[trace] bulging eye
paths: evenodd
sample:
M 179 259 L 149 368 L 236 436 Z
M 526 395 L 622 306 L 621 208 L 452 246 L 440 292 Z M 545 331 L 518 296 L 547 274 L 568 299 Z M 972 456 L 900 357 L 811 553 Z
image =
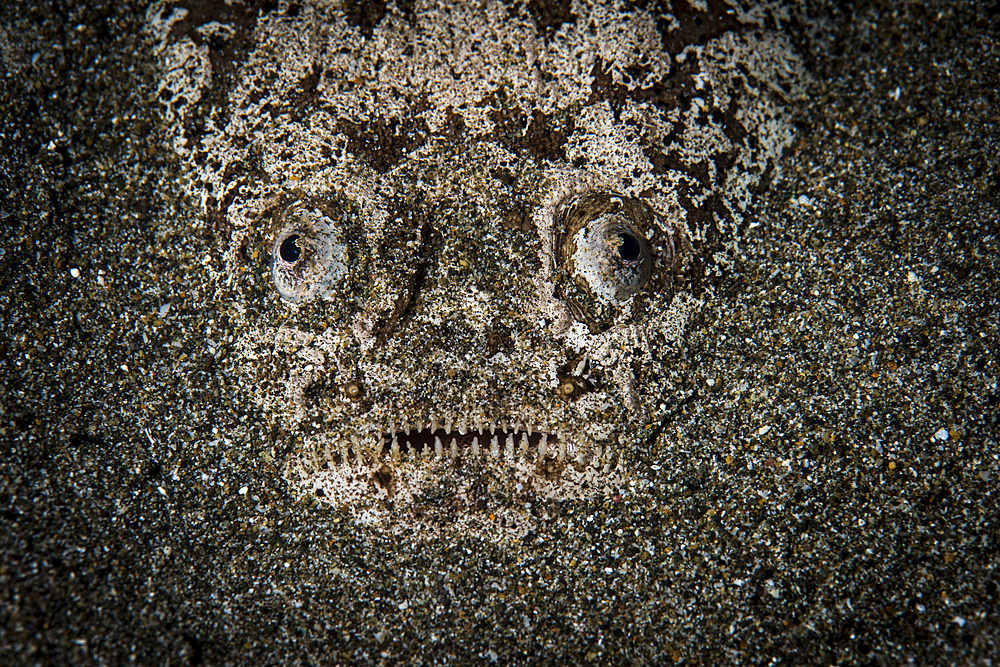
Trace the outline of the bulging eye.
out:
M 578 282 L 582 281 L 586 289 L 601 303 L 626 300 L 643 288 L 650 278 L 652 267 L 652 259 L 648 245 L 643 233 L 619 213 L 608 213 L 591 220 L 581 227 L 567 240 L 566 255 L 566 267 Z
M 296 303 L 327 296 L 342 281 L 348 276 L 349 259 L 347 245 L 339 237 L 333 220 L 319 210 L 299 209 L 290 212 L 286 217 L 288 224 L 276 237 L 271 253 L 271 277 L 277 291 L 287 301 Z
M 293 232 L 286 235 L 280 242 L 277 249 L 277 256 L 281 263 L 288 265 L 292 265 L 301 258 L 302 252 L 299 245 L 300 235 Z
M 591 191 L 570 197 L 559 204 L 554 213 L 554 219 L 560 266 L 567 271 L 573 280 L 574 289 L 564 289 L 564 295 L 582 306 L 588 301 L 601 311 L 617 302 L 625 301 L 643 289 L 650 280 L 653 268 L 653 258 L 645 231 L 652 228 L 653 213 L 643 201 L 609 192 Z

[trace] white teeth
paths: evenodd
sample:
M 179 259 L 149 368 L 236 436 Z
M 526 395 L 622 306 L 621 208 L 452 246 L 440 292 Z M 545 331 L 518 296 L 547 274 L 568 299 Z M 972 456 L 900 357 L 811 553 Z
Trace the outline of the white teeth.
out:
M 587 362 L 587 355 L 585 354 L 583 358 L 574 370 L 574 375 L 578 376 L 582 375 Z
M 477 414 L 474 420 L 475 426 L 480 435 L 483 433 L 483 425 L 482 416 Z
M 426 429 L 419 423 L 389 425 L 382 431 L 373 430 L 365 434 L 349 434 L 338 442 L 326 444 L 324 453 L 327 461 L 339 460 L 339 465 L 368 466 L 389 460 L 393 462 L 451 458 L 456 461 L 468 453 L 478 457 L 483 455 L 502 460 L 516 460 L 522 457 L 529 457 L 540 464 L 547 459 L 587 466 L 596 471 L 612 471 L 619 466 L 620 452 L 616 446 L 590 442 L 588 437 L 585 445 L 571 435 L 548 433 L 524 421 L 497 421 L 485 426 L 489 433 L 476 434 L 472 427 L 483 428 L 484 418 L 480 415 L 442 418 L 440 425 L 437 417 L 431 417 Z
M 424 429 L 424 423 L 422 419 L 418 419 L 415 423 L 415 430 L 420 431 Z

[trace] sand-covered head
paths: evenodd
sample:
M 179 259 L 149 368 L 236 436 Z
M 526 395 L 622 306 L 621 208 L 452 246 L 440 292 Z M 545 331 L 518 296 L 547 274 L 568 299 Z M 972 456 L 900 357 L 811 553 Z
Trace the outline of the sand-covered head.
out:
M 259 385 L 259 402 L 295 447 L 288 473 L 325 497 L 376 517 L 388 502 L 414 502 L 434 488 L 447 487 L 454 507 L 477 508 L 487 496 L 577 497 L 622 484 L 665 417 L 663 407 L 676 391 L 677 361 L 687 318 L 710 293 L 711 276 L 725 269 L 727 249 L 737 246 L 754 198 L 792 136 L 786 107 L 800 94 L 801 64 L 781 29 L 786 17 L 775 7 L 740 8 L 723 3 L 680 3 L 668 14 L 576 3 L 559 11 L 541 11 L 532 3 L 378 5 L 366 12 L 346 10 L 338 3 L 281 3 L 271 11 L 170 1 L 152 8 L 147 21 L 162 75 L 160 90 L 170 140 L 187 165 L 189 192 L 224 240 L 215 289 L 231 292 L 244 372 Z

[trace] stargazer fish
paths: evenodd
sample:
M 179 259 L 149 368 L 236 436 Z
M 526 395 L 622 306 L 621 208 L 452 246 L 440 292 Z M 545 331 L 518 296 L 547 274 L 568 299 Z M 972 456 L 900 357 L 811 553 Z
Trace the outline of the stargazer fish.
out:
M 525 513 L 499 498 L 533 501 L 594 496 L 620 486 L 648 453 L 676 386 L 678 351 L 689 315 L 699 307 L 750 219 L 754 194 L 764 187 L 793 136 L 789 107 L 801 95 L 805 72 L 785 29 L 792 19 L 782 5 L 711 0 L 667 3 L 506 2 L 279 2 L 268 6 L 175 1 L 155 5 L 147 16 L 168 137 L 185 166 L 188 191 L 225 241 L 216 288 L 230 292 L 245 374 L 258 385 L 260 406 L 294 445 L 287 474 L 307 491 L 374 521 L 402 511 L 447 522 L 505 507 L 513 524 Z

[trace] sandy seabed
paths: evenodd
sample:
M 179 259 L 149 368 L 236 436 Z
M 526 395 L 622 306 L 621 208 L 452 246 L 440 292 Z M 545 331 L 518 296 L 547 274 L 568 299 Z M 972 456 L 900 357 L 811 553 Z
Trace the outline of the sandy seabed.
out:
M 741 254 L 691 328 L 679 360 L 687 390 L 632 491 L 548 507 L 519 540 L 490 540 L 454 532 L 416 537 L 372 527 L 297 493 L 281 475 L 288 450 L 251 401 L 253 385 L 234 372 L 227 308 L 202 286 L 220 247 L 209 225 L 187 219 L 188 204 L 163 183 L 178 167 L 152 140 L 157 127 L 148 68 L 138 59 L 142 7 L 58 4 L 0 9 L 0 146 L 0 304 L 0 659 L 1 663 L 350 663 L 855 663 L 990 664 L 1000 653 L 1000 465 L 997 360 L 1000 238 L 1000 51 L 996 10 L 977 4 L 939 1 L 919 4 L 861 3 L 831 15 L 829 31 L 812 37 L 806 55 L 816 79 L 798 121 L 800 135 L 741 245 Z

